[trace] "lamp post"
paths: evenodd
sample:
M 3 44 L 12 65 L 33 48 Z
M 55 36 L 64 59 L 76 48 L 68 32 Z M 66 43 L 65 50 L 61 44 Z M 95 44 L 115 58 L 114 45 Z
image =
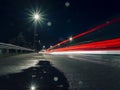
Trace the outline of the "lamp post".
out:
M 37 42 L 36 38 L 37 39 L 36 37 L 38 36 L 37 32 L 37 28 L 38 24 L 41 25 L 42 25 L 42 22 L 43 24 L 45 20 L 44 16 L 45 17 L 44 11 L 43 13 L 37 6 L 36 9 L 33 9 L 33 7 L 30 11 L 29 9 L 28 12 L 29 18 L 28 18 L 30 22 L 32 22 L 34 27 L 33 38 L 33 47 L 36 51 L 37 50 L 36 45 L 36 40 Z M 39 41 L 40 41 L 40 40 L 39 39 Z
M 37 32 L 36 29 L 37 31 L 37 26 L 38 22 L 40 19 L 40 14 L 39 13 L 35 13 L 33 14 L 34 24 L 34 33 L 33 46 L 36 51 L 36 42 Z
M 34 26 L 34 33 L 33 46 L 36 51 L 37 49 L 37 48 L 36 41 L 37 43 L 36 37 L 38 36 L 37 31 L 37 25 L 42 23 L 44 21 L 44 17 L 43 13 L 38 10 L 35 10 L 32 14 L 32 18 Z M 40 40 L 39 39 L 39 41 L 40 41 Z

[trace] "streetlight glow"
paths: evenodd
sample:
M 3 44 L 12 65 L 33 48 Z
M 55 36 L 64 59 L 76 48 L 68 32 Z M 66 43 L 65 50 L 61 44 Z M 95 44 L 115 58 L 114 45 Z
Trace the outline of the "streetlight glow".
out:
M 36 13 L 36 15 L 35 13 L 33 18 L 36 20 L 39 20 L 40 18 L 39 14 Z
M 34 9 L 28 10 L 28 14 L 29 18 L 28 18 L 30 22 L 31 22 L 35 25 L 36 24 L 40 24 L 40 25 L 44 23 L 45 21 L 45 15 L 43 11 L 41 9 L 38 8 Z
M 74 39 L 71 37 L 70 36 L 69 41 L 72 41 Z
M 33 35 L 34 33 L 33 42 L 33 46 L 35 50 L 37 49 L 36 38 L 38 36 L 37 31 L 37 27 L 38 25 L 42 26 L 42 25 L 45 21 L 45 16 L 44 12 L 42 12 L 40 8 L 33 9 L 33 8 L 30 10 L 28 10 L 29 19 L 30 23 L 31 21 L 34 27 L 34 31 Z M 40 45 L 40 42 L 39 43 Z

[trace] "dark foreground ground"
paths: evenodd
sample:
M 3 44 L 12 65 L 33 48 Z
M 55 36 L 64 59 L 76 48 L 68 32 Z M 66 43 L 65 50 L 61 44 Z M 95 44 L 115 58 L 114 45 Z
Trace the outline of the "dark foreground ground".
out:
M 39 83 L 46 84 L 47 83 L 52 83 L 51 80 L 53 80 L 55 83 L 51 85 L 47 84 L 47 86 L 51 86 L 52 86 L 53 90 L 56 90 L 56 88 L 53 88 L 54 87 L 57 87 L 57 89 L 58 90 L 120 90 L 120 70 L 119 66 L 120 64 L 119 59 L 120 61 L 120 55 L 81 55 L 77 56 L 73 55 L 67 56 L 58 56 L 48 55 L 32 54 L 24 54 L 26 55 L 21 55 L 13 56 L 8 58 L 0 59 L 0 75 L 5 75 L 0 77 L 0 82 L 2 86 L 1 85 L 0 87 L 2 88 L 4 87 L 1 87 L 6 83 L 2 83 L 3 81 L 10 82 L 5 85 L 11 83 L 12 80 L 16 81 L 16 78 L 17 78 L 17 81 L 16 83 L 21 82 L 22 78 L 29 83 L 31 83 L 28 81 L 32 80 L 32 83 L 35 79 Z M 47 67 L 48 69 L 41 68 L 41 64 L 39 68 L 37 64 L 41 61 L 45 61 L 45 60 L 49 61 L 51 63 L 51 67 L 55 69 L 54 70 L 49 67 Z M 34 90 L 35 86 L 36 86 L 40 86 L 42 84 L 38 85 L 40 84 L 36 85 L 30 89 Z M 40 79 L 41 75 L 42 76 L 45 78 L 44 79 Z M 24 84 L 24 85 L 28 85 L 28 90 L 30 87 L 28 84 Z M 45 76 L 50 77 L 45 80 L 46 77 L 43 76 Z M 60 84 L 57 83 L 59 81 L 59 79 L 62 84 L 58 83 Z M 43 83 L 43 81 L 49 81 L 51 82 L 45 82 Z M 50 73 L 45 73 L 47 72 L 44 70 L 46 70 Z M 41 72 L 41 74 L 38 74 L 38 72 Z M 11 84 L 12 86 L 15 82 L 12 82 L 13 84 Z M 56 72 L 51 72 L 51 71 L 55 71 Z M 64 87 L 65 88 L 60 88 L 60 87 Z M 52 78 L 49 76 L 53 76 Z M 50 89 L 50 87 L 49 87 L 49 90 L 52 90 Z M 36 90 L 40 90 L 42 89 L 38 89 Z M 21 78 L 18 78 L 16 77 L 20 77 Z M 0 89 L 1 90 L 3 90 L 4 89 Z M 61 76 L 56 76 L 59 75 Z M 35 78 L 34 80 L 32 79 Z

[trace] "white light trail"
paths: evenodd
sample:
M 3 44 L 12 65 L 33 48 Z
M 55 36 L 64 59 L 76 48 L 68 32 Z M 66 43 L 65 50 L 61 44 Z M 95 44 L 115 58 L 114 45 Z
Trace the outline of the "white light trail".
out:
M 48 54 L 59 55 L 68 55 L 72 54 L 73 55 L 86 54 L 120 54 L 120 50 L 113 50 L 109 51 L 70 51 L 56 52 L 52 52 Z

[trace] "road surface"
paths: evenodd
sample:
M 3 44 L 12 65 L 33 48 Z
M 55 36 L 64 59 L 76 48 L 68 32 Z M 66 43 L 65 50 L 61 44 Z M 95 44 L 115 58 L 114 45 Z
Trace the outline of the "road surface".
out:
M 119 66 L 120 64 L 119 59 L 120 61 L 120 56 L 118 55 L 91 55 L 67 56 L 53 56 L 49 55 L 45 57 L 52 62 L 54 66 L 58 68 L 65 73 L 66 77 L 67 77 L 70 84 L 70 86 L 71 90 L 120 90 L 120 70 Z
M 42 56 L 35 53 L 30 53 L 32 54 L 24 54 L 8 57 L 4 58 L 0 58 L 0 75 L 4 75 L 10 73 L 14 73 L 19 72 L 23 69 L 26 69 L 33 66 L 38 63 L 38 61 L 43 59 L 43 57 Z
M 63 56 L 45 55 L 42 56 L 38 54 L 24 54 L 26 55 L 21 55 L 13 56 L 8 58 L 0 59 L 0 75 L 19 72 L 23 69 L 27 69 L 29 67 L 33 66 L 39 62 L 41 60 L 47 60 L 51 62 L 53 66 L 54 66 L 64 73 L 64 74 L 68 80 L 70 85 L 70 90 L 120 90 L 120 70 L 119 66 L 120 64 L 119 59 L 120 61 L 120 55 L 81 55 L 77 56 L 73 55 L 69 56 Z

